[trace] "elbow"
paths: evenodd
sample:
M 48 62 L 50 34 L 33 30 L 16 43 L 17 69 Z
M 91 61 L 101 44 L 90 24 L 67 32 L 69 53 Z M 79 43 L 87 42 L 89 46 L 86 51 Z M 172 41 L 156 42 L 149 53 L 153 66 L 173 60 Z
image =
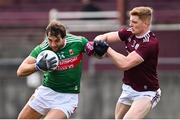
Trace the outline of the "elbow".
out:
M 18 69 L 16 73 L 18 77 L 21 77 L 22 75 L 20 71 Z
M 126 68 L 122 68 L 123 71 L 126 71 L 130 69 L 131 68 L 124 67 Z
M 126 67 L 120 67 L 120 68 L 122 71 L 126 71 L 130 69 Z
M 130 66 L 127 64 L 123 64 L 125 65 L 119 65 L 119 69 L 123 70 L 121 71 L 126 71 L 130 69 Z
M 24 76 L 21 70 L 18 69 L 16 73 L 18 77 L 24 77 Z

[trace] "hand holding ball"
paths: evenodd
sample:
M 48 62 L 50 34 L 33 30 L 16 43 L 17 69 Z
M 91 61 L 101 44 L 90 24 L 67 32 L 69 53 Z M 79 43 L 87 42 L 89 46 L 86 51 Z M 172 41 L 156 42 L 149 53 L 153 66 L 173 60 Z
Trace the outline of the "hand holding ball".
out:
M 56 69 L 58 65 L 59 61 L 58 56 L 53 51 L 47 50 L 42 51 L 37 57 L 36 62 L 36 70 L 39 70 L 44 72 L 47 71 L 52 71 Z

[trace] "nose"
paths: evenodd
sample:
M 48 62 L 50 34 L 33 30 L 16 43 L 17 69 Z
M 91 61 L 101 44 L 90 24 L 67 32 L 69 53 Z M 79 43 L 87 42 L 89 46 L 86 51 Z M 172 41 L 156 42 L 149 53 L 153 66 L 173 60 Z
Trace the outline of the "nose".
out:
M 56 42 L 52 41 L 51 44 L 52 47 L 56 47 L 56 45 L 57 47 Z
M 129 26 L 132 27 L 132 22 L 129 22 Z

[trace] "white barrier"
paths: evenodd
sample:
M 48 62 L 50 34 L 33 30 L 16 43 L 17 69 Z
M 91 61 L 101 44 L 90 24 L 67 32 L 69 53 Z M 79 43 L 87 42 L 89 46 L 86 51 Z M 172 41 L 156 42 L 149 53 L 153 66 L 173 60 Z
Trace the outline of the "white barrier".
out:
M 49 20 L 53 20 L 54 19 L 59 20 L 67 26 L 67 29 L 72 32 L 86 32 L 107 31 L 111 31 L 118 30 L 120 26 L 119 19 L 120 16 L 119 15 L 117 11 L 107 11 L 89 12 L 72 11 L 64 12 L 60 12 L 55 9 L 51 9 L 49 13 Z

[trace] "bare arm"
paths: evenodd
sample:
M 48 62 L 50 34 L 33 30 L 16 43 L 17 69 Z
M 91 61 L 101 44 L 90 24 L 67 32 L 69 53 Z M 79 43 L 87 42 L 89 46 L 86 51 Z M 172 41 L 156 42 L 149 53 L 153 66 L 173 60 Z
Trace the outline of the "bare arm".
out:
M 17 72 L 17 76 L 22 77 L 24 77 L 29 75 L 35 72 L 36 71 L 35 66 L 35 62 L 36 62 L 35 58 L 34 58 L 30 56 L 28 56 L 21 64 L 18 69 Z
M 132 68 L 138 65 L 144 61 L 144 60 L 139 54 L 134 51 L 128 54 L 128 56 L 125 56 L 117 52 L 111 48 L 109 46 L 107 53 L 110 59 L 111 58 L 112 60 L 119 69 L 123 70 L 127 70 Z
M 95 39 L 96 40 L 104 40 L 109 43 L 118 42 L 116 41 L 121 41 L 121 40 L 118 34 L 118 31 L 114 32 L 111 32 L 100 35 L 96 36 Z

